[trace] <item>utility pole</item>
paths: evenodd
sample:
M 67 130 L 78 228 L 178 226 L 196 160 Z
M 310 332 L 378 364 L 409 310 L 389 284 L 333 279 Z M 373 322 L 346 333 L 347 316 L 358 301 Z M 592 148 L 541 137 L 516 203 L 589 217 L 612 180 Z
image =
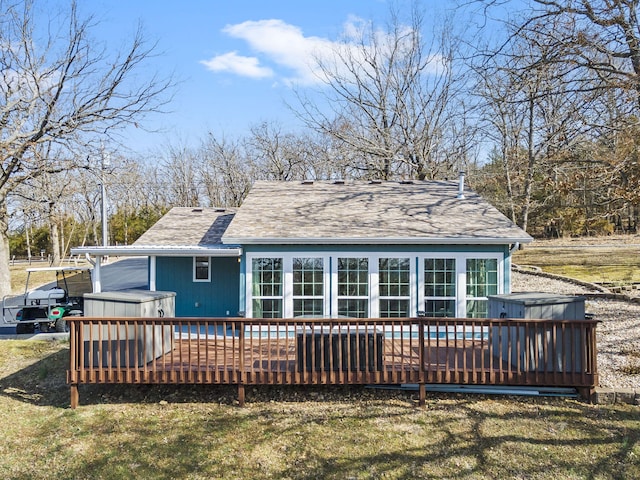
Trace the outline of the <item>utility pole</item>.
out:
M 105 177 L 105 170 L 109 165 L 109 160 L 107 156 L 105 156 L 104 148 L 102 145 L 101 152 L 101 207 L 102 229 L 102 245 L 106 247 L 108 244 L 108 235 L 107 212 L 106 206 L 107 206 L 106 192 Z

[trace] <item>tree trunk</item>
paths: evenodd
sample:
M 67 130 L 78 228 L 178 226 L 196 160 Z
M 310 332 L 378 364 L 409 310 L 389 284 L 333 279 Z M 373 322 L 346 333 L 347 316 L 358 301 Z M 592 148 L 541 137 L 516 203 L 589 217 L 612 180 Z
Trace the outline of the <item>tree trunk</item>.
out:
M 526 176 L 524 186 L 523 198 L 522 215 L 520 227 L 526 232 L 528 224 L 528 218 L 530 210 L 532 189 L 533 189 L 535 158 L 534 135 L 534 112 L 535 104 L 533 99 L 530 99 L 529 106 L 528 145 L 528 162 Z
M 509 204 L 509 211 L 510 219 L 515 223 L 517 222 L 514 196 L 511 177 L 511 169 L 509 163 L 508 152 L 508 148 L 503 140 L 502 145 L 502 153 L 501 151 L 504 172 L 506 181 L 506 185 L 507 197 Z
M 60 265 L 60 237 L 58 225 L 54 218 L 50 217 L 49 219 L 50 225 L 50 232 L 51 240 L 52 254 L 51 265 Z
M 0 295 L 3 297 L 11 293 L 11 275 L 9 266 L 10 260 L 10 252 L 8 234 L 8 226 L 9 218 L 5 198 L 0 198 Z
M 30 225 L 26 223 L 25 228 L 26 245 L 27 249 L 27 258 L 30 265 L 32 253 L 31 251 L 30 230 Z

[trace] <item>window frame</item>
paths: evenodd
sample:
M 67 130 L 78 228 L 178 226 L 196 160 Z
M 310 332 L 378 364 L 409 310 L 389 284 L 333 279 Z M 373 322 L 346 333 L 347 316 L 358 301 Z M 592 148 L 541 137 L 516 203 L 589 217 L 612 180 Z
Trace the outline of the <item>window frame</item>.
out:
M 467 317 L 469 306 L 469 302 L 484 302 L 488 305 L 488 296 L 493 295 L 500 294 L 503 287 L 503 283 L 501 280 L 501 274 L 502 270 L 500 260 L 493 257 L 482 257 L 474 256 L 472 257 L 467 257 L 464 266 L 466 279 L 465 286 L 465 305 L 464 316 Z M 491 293 L 487 292 L 485 296 L 471 295 L 468 294 L 469 280 L 469 276 L 467 275 L 468 267 L 467 265 L 469 260 L 496 260 L 496 293 Z M 485 317 L 469 317 L 472 318 L 487 318 Z M 486 280 L 484 285 L 487 285 Z M 488 314 L 488 307 L 487 312 Z
M 355 254 L 351 255 L 336 255 L 333 257 L 334 261 L 333 271 L 331 272 L 333 289 L 331 293 L 332 312 L 335 312 L 333 316 L 338 317 L 340 310 L 339 306 L 341 300 L 366 301 L 366 317 L 363 318 L 371 317 L 371 287 L 371 274 L 372 264 L 370 256 L 359 254 Z M 343 259 L 347 260 L 352 259 L 359 260 L 367 259 L 367 295 L 340 295 L 339 289 L 340 285 L 339 277 L 341 272 L 339 269 L 339 261 Z
M 505 293 L 504 276 L 505 260 L 503 252 L 466 252 L 424 252 L 417 255 L 417 264 L 422 267 L 418 269 L 418 305 L 424 306 L 427 298 L 424 291 L 425 282 L 424 273 L 424 260 L 428 258 L 436 259 L 447 258 L 455 259 L 456 270 L 455 305 L 455 318 L 466 318 L 467 313 L 467 302 L 470 300 L 486 300 L 487 297 L 480 298 L 472 297 L 467 297 L 467 280 L 466 268 L 467 260 L 472 259 L 495 259 L 497 263 L 497 288 L 498 294 Z
M 408 316 L 411 316 L 412 308 L 412 298 L 414 298 L 412 292 L 417 285 L 412 280 L 412 271 L 413 273 L 412 261 L 413 255 L 392 256 L 388 255 L 379 255 L 376 264 L 378 277 L 377 280 L 378 295 L 377 306 L 378 312 L 377 316 L 383 318 L 394 318 L 392 317 L 382 316 L 381 305 L 382 301 L 392 300 L 407 301 L 407 312 Z M 407 285 L 408 289 L 408 295 L 383 295 L 381 291 L 381 284 L 380 279 L 381 277 L 380 264 L 383 260 L 406 260 L 409 268 L 408 273 L 409 276 Z
M 358 296 L 352 298 L 368 298 L 368 318 L 380 318 L 380 276 L 379 267 L 380 259 L 389 258 L 408 258 L 410 267 L 409 317 L 417 317 L 419 311 L 424 311 L 425 300 L 438 298 L 425 296 L 425 278 L 424 265 L 425 259 L 453 259 L 455 263 L 455 297 L 443 297 L 443 299 L 455 301 L 455 318 L 466 318 L 466 303 L 471 300 L 486 300 L 486 298 L 467 297 L 467 284 L 466 265 L 468 259 L 495 259 L 497 267 L 497 294 L 505 293 L 504 279 L 505 275 L 504 269 L 508 261 L 503 252 L 443 252 L 390 251 L 386 252 L 341 251 L 311 251 L 279 252 L 269 251 L 247 253 L 245 259 L 245 302 L 246 316 L 253 319 L 253 280 L 252 276 L 253 260 L 257 258 L 278 258 L 282 260 L 282 297 L 282 318 L 294 318 L 293 313 L 294 298 L 302 298 L 293 295 L 293 259 L 322 258 L 323 266 L 323 318 L 338 318 L 338 300 L 344 296 L 338 297 L 338 258 L 366 258 L 368 262 L 368 297 Z
M 427 256 L 419 258 L 418 262 L 420 269 L 420 288 L 422 296 L 422 300 L 420 302 L 420 310 L 427 316 L 431 316 L 426 308 L 426 301 L 438 301 L 449 302 L 453 301 L 453 317 L 446 316 L 442 318 L 452 318 L 457 316 L 457 287 L 459 280 L 459 276 L 457 271 L 457 267 L 460 260 L 454 255 L 448 254 Z M 431 260 L 435 261 L 440 260 L 445 261 L 450 260 L 454 262 L 453 275 L 453 295 L 427 295 L 426 290 L 427 281 L 426 280 L 426 260 Z M 450 271 L 445 269 L 445 272 Z
M 279 300 L 281 303 L 281 311 L 284 318 L 285 289 L 284 261 L 281 256 L 273 255 L 260 255 L 249 259 L 247 263 L 248 267 L 247 278 L 247 311 L 251 313 L 251 317 L 253 317 L 253 306 L 254 300 Z M 253 295 L 253 274 L 254 270 L 253 265 L 255 259 L 262 259 L 279 260 L 281 261 L 280 282 L 280 295 Z M 265 317 L 256 317 L 260 319 Z
M 193 258 L 192 281 L 195 283 L 211 283 L 211 261 L 212 257 L 208 256 L 195 256 L 191 258 Z M 207 259 L 206 263 L 207 265 L 207 278 L 198 278 L 197 274 L 198 270 L 198 259 Z
M 254 298 L 268 298 L 266 297 L 257 297 L 253 295 L 253 260 L 263 258 L 272 258 L 281 259 L 282 263 L 282 296 L 277 298 L 282 298 L 282 312 L 283 318 L 294 318 L 293 311 L 294 298 L 293 291 L 293 259 L 321 258 L 323 263 L 323 317 L 328 317 L 330 309 L 329 294 L 329 268 L 330 262 L 329 255 L 325 252 L 308 251 L 290 252 L 255 252 L 246 254 L 245 285 L 245 314 L 247 318 L 254 318 L 253 309 L 253 302 Z
M 318 300 L 322 300 L 322 312 L 319 316 L 324 317 L 326 313 L 325 304 L 326 289 L 325 284 L 326 263 L 323 257 L 319 256 L 299 255 L 294 255 L 291 259 L 292 293 L 291 298 L 292 307 L 291 305 L 293 319 L 296 318 L 295 313 L 295 306 L 296 300 L 310 300 L 314 301 Z M 322 295 L 306 294 L 303 292 L 300 294 L 296 294 L 295 289 L 296 285 L 295 276 L 296 271 L 295 264 L 295 260 L 319 260 L 322 262 L 321 269 L 321 274 L 322 278 L 320 283 L 312 281 L 310 285 L 320 285 L 322 290 Z M 303 281 L 302 283 L 303 287 L 307 283 Z M 306 314 L 301 315 L 306 317 Z

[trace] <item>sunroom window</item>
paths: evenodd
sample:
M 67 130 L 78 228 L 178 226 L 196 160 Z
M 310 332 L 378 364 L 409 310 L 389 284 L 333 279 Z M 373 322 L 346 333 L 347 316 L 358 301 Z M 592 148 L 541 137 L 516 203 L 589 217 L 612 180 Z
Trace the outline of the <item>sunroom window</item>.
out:
M 456 261 L 452 258 L 426 258 L 424 261 L 424 314 L 428 317 L 456 317 Z
M 365 318 L 369 317 L 369 259 L 365 257 L 363 258 L 337 258 L 338 288 L 338 315 L 346 317 Z
M 466 312 L 468 318 L 486 318 L 488 314 L 488 296 L 498 294 L 498 278 L 497 259 L 493 258 L 487 259 L 467 259 L 466 282 Z
M 283 310 L 283 263 L 282 258 L 254 258 L 252 261 L 252 306 L 254 318 L 282 318 Z
M 410 262 L 409 258 L 379 258 L 379 315 L 384 318 L 393 317 L 408 317 L 410 304 Z
M 322 258 L 293 258 L 292 273 L 293 271 L 293 311 L 294 317 L 307 316 L 324 316 L 324 263 Z

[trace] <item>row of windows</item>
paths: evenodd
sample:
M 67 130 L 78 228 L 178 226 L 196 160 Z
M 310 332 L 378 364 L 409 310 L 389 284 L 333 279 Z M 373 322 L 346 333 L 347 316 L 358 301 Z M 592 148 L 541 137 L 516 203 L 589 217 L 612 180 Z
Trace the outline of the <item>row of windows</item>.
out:
M 485 317 L 487 313 L 487 296 L 499 293 L 498 258 L 422 258 L 419 281 L 412 277 L 412 258 L 406 257 L 340 257 L 331 259 L 334 263 L 333 272 L 327 272 L 329 262 L 327 257 L 297 257 L 286 259 L 279 257 L 258 257 L 249 259 L 250 273 L 250 315 L 255 318 L 282 318 L 285 313 L 295 316 L 321 317 L 330 315 L 331 310 L 338 316 L 364 318 L 372 316 L 387 317 L 408 317 L 419 312 L 411 311 L 418 282 L 422 285 L 420 314 L 439 317 Z M 328 274 L 334 274 L 335 292 L 328 292 L 330 283 Z M 288 301 L 291 309 L 285 311 Z

